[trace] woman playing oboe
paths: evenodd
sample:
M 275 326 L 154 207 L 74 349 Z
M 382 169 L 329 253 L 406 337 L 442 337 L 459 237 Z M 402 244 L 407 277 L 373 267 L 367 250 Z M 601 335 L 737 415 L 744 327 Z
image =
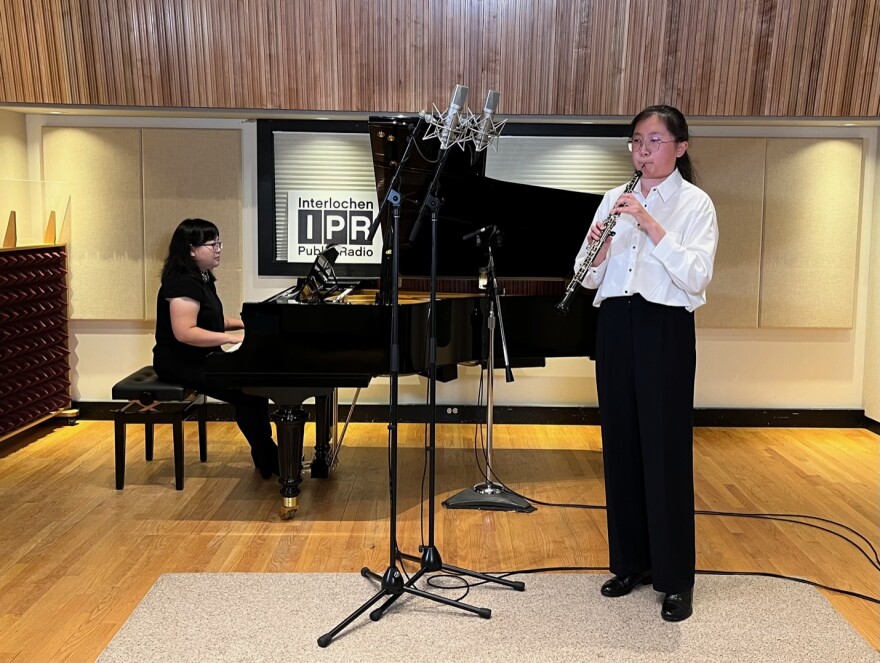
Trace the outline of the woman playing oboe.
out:
M 575 262 L 575 273 L 603 230 L 603 220 L 618 214 L 613 236 L 604 241 L 582 283 L 595 291 L 594 305 L 599 307 L 597 338 L 596 369 L 603 451 L 610 567 L 614 576 L 601 587 L 605 597 L 625 596 L 638 586 L 650 584 L 665 595 L 660 614 L 665 621 L 680 621 L 692 615 L 695 557 L 693 467 L 693 401 L 696 360 L 694 310 L 706 302 L 705 291 L 711 279 L 718 235 L 715 207 L 707 194 L 693 184 L 687 123 L 681 112 L 670 106 L 650 106 L 633 118 L 629 143 L 634 168 L 643 174 L 631 194 L 622 185 L 606 193 Z

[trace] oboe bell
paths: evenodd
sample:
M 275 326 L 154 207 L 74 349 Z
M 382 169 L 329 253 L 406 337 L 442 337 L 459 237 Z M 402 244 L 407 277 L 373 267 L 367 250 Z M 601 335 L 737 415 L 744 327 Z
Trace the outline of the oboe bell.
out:
M 603 230 L 598 239 L 589 245 L 585 258 L 580 268 L 567 286 L 562 300 L 555 306 L 555 310 L 565 316 L 569 311 L 571 300 L 581 285 L 599 252 L 607 239 L 614 234 L 613 229 L 621 212 L 612 212 L 605 218 Z M 621 195 L 631 193 L 635 188 L 642 174 L 642 170 L 636 170 Z

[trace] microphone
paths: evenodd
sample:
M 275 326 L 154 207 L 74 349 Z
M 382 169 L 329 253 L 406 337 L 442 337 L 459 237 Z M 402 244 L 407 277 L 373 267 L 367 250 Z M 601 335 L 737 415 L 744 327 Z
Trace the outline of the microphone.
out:
M 475 122 L 471 130 L 471 137 L 476 153 L 487 149 L 493 139 L 497 138 L 506 120 L 496 125 L 493 120 L 493 118 L 498 107 L 500 96 L 500 92 L 489 90 L 483 110 L 479 118 L 475 118 Z
M 448 107 L 445 113 L 439 113 L 435 105 L 436 115 L 432 114 L 425 119 L 435 128 L 425 133 L 423 138 L 428 139 L 439 136 L 441 149 L 446 150 L 455 145 L 462 143 L 466 136 L 467 122 L 462 122 L 460 116 L 461 111 L 465 108 L 468 95 L 468 87 L 457 84 L 454 90 Z
M 454 89 L 448 109 L 445 113 L 439 113 L 435 104 L 433 113 L 425 118 L 432 128 L 424 134 L 423 139 L 439 137 L 440 141 L 440 154 L 437 160 L 438 164 L 409 236 L 410 242 L 414 241 L 420 229 L 422 217 L 429 206 L 429 201 L 433 198 L 435 189 L 442 169 L 448 154 L 448 149 L 457 144 L 464 150 L 463 143 L 468 135 L 469 117 L 470 111 L 467 111 L 463 122 L 460 118 L 460 114 L 466 104 L 469 87 L 457 84 Z
M 485 232 L 489 231 L 493 231 L 497 230 L 497 225 L 489 225 L 467 234 L 462 237 L 463 241 L 469 240 L 474 238 Z

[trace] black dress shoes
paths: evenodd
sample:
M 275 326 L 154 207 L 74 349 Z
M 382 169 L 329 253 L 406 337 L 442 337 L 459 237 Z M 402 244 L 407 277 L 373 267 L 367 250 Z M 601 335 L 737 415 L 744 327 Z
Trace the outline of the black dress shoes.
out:
M 603 584 L 601 588 L 602 595 L 608 597 L 617 597 L 629 594 L 635 587 L 652 583 L 652 578 L 651 569 L 640 573 L 624 576 L 615 576 Z
M 684 620 L 691 616 L 693 612 L 692 602 L 693 594 L 693 590 L 689 588 L 686 592 L 666 594 L 662 605 L 661 616 L 665 621 L 676 622 Z

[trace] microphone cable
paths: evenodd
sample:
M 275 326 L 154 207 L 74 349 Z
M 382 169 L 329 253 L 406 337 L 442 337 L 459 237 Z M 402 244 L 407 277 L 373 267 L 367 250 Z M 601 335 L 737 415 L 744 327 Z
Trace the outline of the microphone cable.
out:
M 757 513 L 722 511 L 695 509 L 695 515 L 743 518 L 784 522 L 813 528 L 836 536 L 855 548 L 871 565 L 875 570 L 880 571 L 880 556 L 874 544 L 860 532 L 840 522 L 822 517 L 803 514 L 781 513 Z M 880 605 L 880 599 L 852 591 L 829 586 L 802 578 L 769 572 L 755 571 L 699 570 L 695 573 L 706 575 L 738 575 L 761 576 L 790 580 L 846 595 Z M 481 446 L 483 453 L 483 461 L 486 465 L 488 472 L 500 486 L 514 495 L 536 505 L 552 507 L 575 508 L 593 510 L 607 510 L 605 505 L 545 502 L 511 489 L 497 474 L 489 462 L 484 441 Z M 609 567 L 552 567 L 554 568 L 530 569 L 492 573 L 486 574 L 501 577 L 522 573 L 534 573 L 548 571 L 610 571 Z M 868 547 L 870 554 L 855 540 L 846 535 L 815 523 L 803 521 L 812 520 L 829 524 L 848 531 Z M 482 469 L 477 448 L 478 432 L 482 441 L 482 424 L 477 424 L 474 435 L 474 453 L 478 469 Z M 482 402 L 482 388 L 483 382 L 481 373 L 478 401 Z M 485 581 L 470 583 L 467 579 L 461 578 L 465 583 L 474 586 L 485 583 Z
M 747 576 L 766 577 L 791 581 L 848 596 L 868 602 L 880 605 L 880 599 L 852 591 L 830 586 L 803 578 L 770 572 L 758 571 L 740 571 L 696 569 L 694 574 L 701 575 L 738 576 Z M 445 572 L 426 576 L 426 584 L 437 589 L 446 590 L 463 589 L 464 593 L 455 601 L 460 601 L 468 594 L 471 589 L 490 582 L 486 580 L 472 581 L 461 575 Z M 490 575 L 500 578 L 505 578 L 516 575 L 521 575 L 554 572 L 610 571 L 609 567 L 583 566 L 560 566 L 556 567 L 530 568 L 508 571 L 492 571 L 484 572 L 485 575 Z M 436 581 L 443 577 L 454 577 L 459 581 L 459 585 L 445 585 Z
M 435 165 L 440 162 L 440 157 L 432 159 L 424 152 L 422 151 L 416 136 L 413 134 L 411 134 L 413 145 L 416 150 L 424 161 L 429 164 Z M 430 125 L 432 123 L 426 119 L 425 122 Z
M 830 519 L 804 514 L 736 512 L 695 509 L 694 515 L 748 518 L 785 522 L 810 527 L 836 536 L 856 548 L 875 570 L 880 571 L 880 557 L 876 548 L 867 537 L 851 527 Z M 474 435 L 474 454 L 478 469 L 482 470 L 477 445 L 478 439 L 482 441 L 483 460 L 488 471 L 481 474 L 481 478 L 492 475 L 497 484 L 514 495 L 536 505 L 551 507 L 574 508 L 593 510 L 606 510 L 606 505 L 546 502 L 523 494 L 510 488 L 497 474 L 489 462 L 483 435 L 483 424 L 476 424 Z M 695 573 L 700 575 L 745 576 L 767 577 L 793 581 L 880 605 L 880 599 L 856 592 L 826 585 L 799 577 L 762 571 L 739 571 L 704 569 L 696 569 Z M 424 576 L 426 583 L 433 588 L 446 591 L 457 590 L 464 592 L 454 600 L 461 602 L 469 593 L 471 588 L 488 583 L 484 580 L 475 581 L 451 572 L 440 571 Z M 610 571 L 610 567 L 588 567 L 566 566 L 522 569 L 510 571 L 488 572 L 484 573 L 502 578 L 514 575 L 544 572 L 583 571 Z M 425 485 L 427 474 L 427 464 L 428 424 L 424 424 L 425 453 L 423 457 L 423 466 L 421 483 L 420 518 L 421 552 L 425 545 L 424 537 Z M 797 519 L 814 520 L 830 524 L 846 530 L 865 543 L 870 550 L 871 555 L 854 540 L 843 534 L 817 524 Z M 485 371 L 481 371 L 478 385 L 478 405 L 482 404 Z M 453 585 L 439 584 L 437 578 L 457 578 L 457 583 Z M 398 558 L 403 568 L 405 560 L 398 549 Z M 410 577 L 406 570 L 401 569 L 409 582 Z
M 695 515 L 707 515 L 729 517 L 752 518 L 758 520 L 768 520 L 791 523 L 813 528 L 833 535 L 845 541 L 858 550 L 861 555 L 866 558 L 874 569 L 880 571 L 880 560 L 875 546 L 862 534 L 848 526 L 833 520 L 804 514 L 783 514 L 736 512 L 705 510 L 694 510 Z M 880 599 L 852 591 L 826 585 L 798 577 L 760 571 L 734 571 L 709 569 L 699 570 L 695 573 L 707 575 L 737 575 L 760 576 L 790 580 L 846 595 L 880 605 Z M 494 470 L 490 467 L 491 475 L 503 486 L 512 493 L 534 504 L 552 507 L 562 507 L 601 510 L 606 510 L 606 506 L 600 505 L 569 503 L 552 503 L 534 499 L 514 491 L 498 478 Z M 824 522 L 847 530 L 866 543 L 873 556 L 864 550 L 857 542 L 845 535 L 817 524 L 798 520 L 799 518 Z M 606 567 L 599 569 L 595 567 L 567 567 L 556 569 L 528 569 L 515 571 L 501 572 L 501 577 L 518 573 L 531 573 L 548 570 L 611 570 Z
M 785 513 L 764 513 L 738 512 L 695 509 L 694 515 L 709 515 L 727 517 L 752 518 L 758 520 L 767 520 L 791 523 L 813 528 L 833 535 L 845 541 L 856 549 L 876 570 L 880 572 L 880 557 L 874 544 L 865 536 L 856 530 L 840 522 L 822 517 L 805 514 Z M 606 510 L 606 505 L 598 505 L 571 503 L 557 503 L 545 502 L 519 493 L 509 488 L 496 474 L 494 470 L 490 465 L 490 472 L 497 482 L 507 490 L 531 503 L 544 506 L 577 508 L 597 510 Z M 855 540 L 846 535 L 814 523 L 804 522 L 798 519 L 813 520 L 827 523 L 848 531 L 863 542 L 870 550 L 870 554 Z

